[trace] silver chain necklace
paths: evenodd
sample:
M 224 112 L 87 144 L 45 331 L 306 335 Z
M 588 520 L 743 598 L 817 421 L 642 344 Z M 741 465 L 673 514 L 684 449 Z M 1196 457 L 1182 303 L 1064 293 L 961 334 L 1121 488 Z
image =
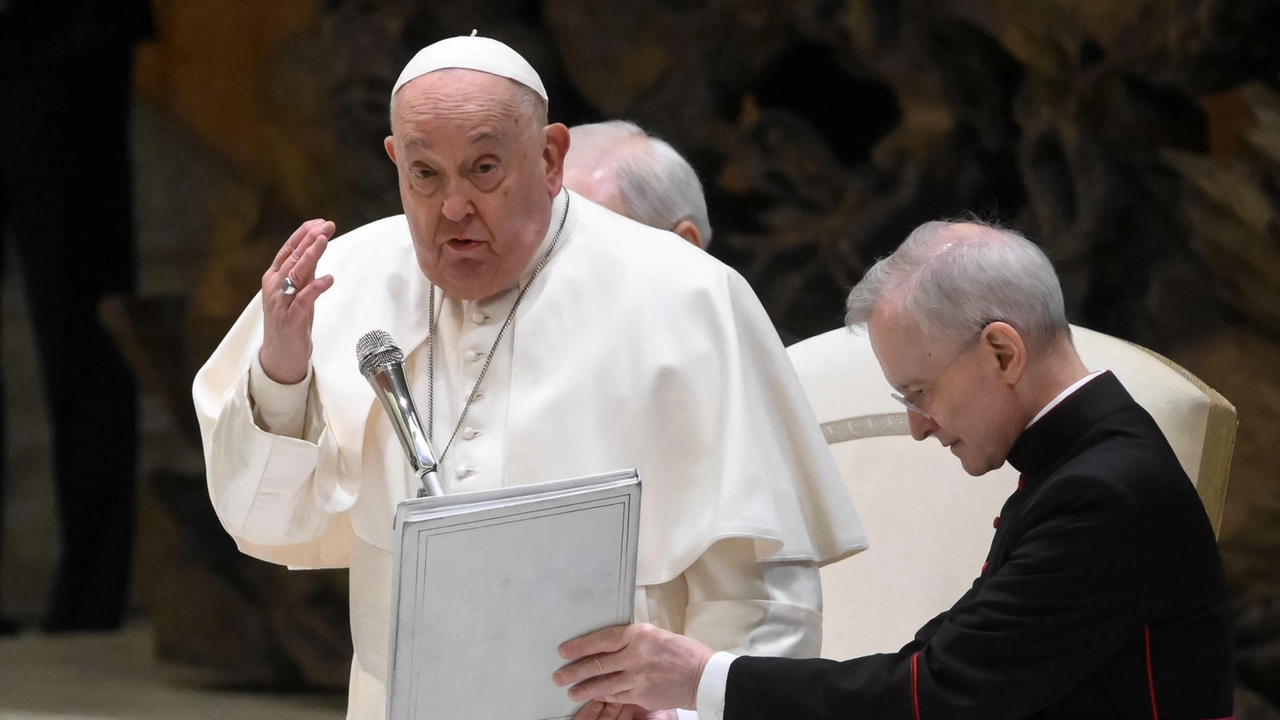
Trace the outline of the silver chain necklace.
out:
M 452 445 L 464 423 L 467 413 L 475 400 L 480 386 L 484 379 L 498 347 L 508 328 L 512 324 L 517 311 L 526 293 L 542 270 L 556 246 L 566 223 L 571 195 L 565 192 L 565 206 L 554 238 L 517 297 L 486 358 L 478 377 L 469 394 L 452 434 L 443 451 L 437 456 L 436 461 L 438 465 L 442 464 L 445 456 Z M 429 313 L 432 323 L 428 339 L 428 402 L 427 435 L 428 439 L 434 438 L 434 353 L 439 317 L 435 307 L 435 285 L 430 285 Z

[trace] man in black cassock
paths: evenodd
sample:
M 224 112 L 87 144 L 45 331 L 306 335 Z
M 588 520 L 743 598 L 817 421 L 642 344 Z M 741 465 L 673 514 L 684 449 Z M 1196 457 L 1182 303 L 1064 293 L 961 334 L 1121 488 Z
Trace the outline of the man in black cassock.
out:
M 577 720 L 638 716 L 644 707 L 697 709 L 702 720 L 811 719 L 939 720 L 1057 718 L 1065 720 L 1218 719 L 1233 715 L 1232 625 L 1223 571 L 1213 531 L 1194 488 L 1159 428 L 1110 372 L 1089 373 L 1074 350 L 1056 275 L 1042 252 L 1018 234 L 977 223 L 935 223 L 920 226 L 894 254 L 875 265 L 849 295 L 847 325 L 866 328 L 881 368 L 907 410 L 915 439 L 938 438 L 975 477 L 1009 462 L 1022 473 L 1018 488 L 1005 503 L 986 562 L 970 590 L 899 651 L 844 661 L 735 657 L 646 625 L 618 626 L 564 644 L 560 653 L 571 663 L 554 677 L 575 699 L 590 699 Z

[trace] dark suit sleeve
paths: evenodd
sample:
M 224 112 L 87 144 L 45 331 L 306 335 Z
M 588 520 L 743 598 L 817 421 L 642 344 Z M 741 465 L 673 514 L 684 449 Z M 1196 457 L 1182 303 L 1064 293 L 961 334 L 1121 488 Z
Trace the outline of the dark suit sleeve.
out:
M 923 649 L 944 624 L 948 617 L 949 611 L 940 614 L 929 621 L 916 632 L 912 640 L 899 650 L 899 654 L 908 654 L 917 652 Z M 974 585 L 954 604 L 958 606 L 967 603 L 977 592 L 979 588 L 979 582 L 975 581 Z
M 1135 599 L 1144 566 L 1137 509 L 1128 495 L 1111 485 L 1083 478 L 1059 477 L 1043 488 L 1025 510 L 1023 532 L 1005 563 L 945 615 L 921 629 L 918 640 L 895 654 L 874 655 L 845 662 L 742 657 L 731 664 L 727 685 L 725 720 L 854 718 L 872 720 L 1015 720 L 1026 717 L 1058 700 L 1122 645 L 1137 627 Z

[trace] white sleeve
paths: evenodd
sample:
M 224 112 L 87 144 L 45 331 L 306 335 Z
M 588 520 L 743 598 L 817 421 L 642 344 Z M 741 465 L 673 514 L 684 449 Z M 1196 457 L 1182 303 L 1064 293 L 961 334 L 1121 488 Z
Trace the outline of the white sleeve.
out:
M 352 533 L 347 512 L 357 500 L 359 477 L 346 467 L 319 393 L 323 378 L 320 369 L 310 367 L 306 381 L 290 386 L 271 382 L 262 371 L 258 356 L 262 343 L 262 309 L 260 296 L 254 298 L 195 377 L 191 395 L 200 426 L 210 498 L 221 523 L 243 552 L 267 561 L 299 567 L 340 567 L 348 564 Z M 296 414 L 300 409 L 303 421 L 299 430 Z
M 256 351 L 252 356 L 248 386 L 255 424 L 267 433 L 301 439 L 306 426 L 308 404 L 307 402 L 313 375 L 310 363 L 303 381 L 293 384 L 279 384 L 266 374 L 261 365 L 259 355 Z
M 292 436 L 273 432 L 282 429 L 276 422 L 298 421 L 296 417 L 272 418 L 272 409 L 253 400 L 249 386 L 254 376 L 251 364 L 223 399 L 215 420 L 206 431 L 206 467 L 211 500 L 226 530 L 239 541 L 265 546 L 291 545 L 311 541 L 326 534 L 334 515 L 352 507 L 358 494 L 357 483 L 343 472 L 337 456 L 338 446 L 328 426 L 314 380 L 310 382 L 274 388 L 290 393 L 300 389 L 306 393 L 302 411 L 298 413 L 304 420 L 300 431 L 295 424 Z
M 688 591 L 682 633 L 704 643 L 714 650 L 753 655 L 802 658 L 818 656 L 821 652 L 822 630 L 822 599 L 819 569 L 813 562 L 762 562 L 757 558 L 755 541 L 747 539 L 729 539 L 715 543 L 683 575 Z
M 704 670 L 697 690 L 696 703 L 698 720 L 723 720 L 727 687 L 727 679 L 730 666 L 737 656 L 726 652 L 717 652 L 708 662 Z
M 680 720 L 721 720 L 729 664 L 738 653 L 764 656 L 817 657 L 821 649 L 822 628 L 820 572 L 814 562 L 771 563 L 758 561 L 754 540 L 732 539 L 716 543 L 680 576 L 665 584 L 643 587 L 647 622 L 698 640 L 717 652 L 704 671 L 697 698 L 697 714 L 679 710 Z

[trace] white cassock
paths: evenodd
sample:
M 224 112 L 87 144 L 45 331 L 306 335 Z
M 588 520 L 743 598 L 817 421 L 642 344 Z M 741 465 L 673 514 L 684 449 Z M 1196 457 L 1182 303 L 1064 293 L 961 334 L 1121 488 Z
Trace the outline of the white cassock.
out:
M 449 494 L 637 468 L 643 483 L 636 618 L 697 638 L 716 650 L 802 657 L 819 655 L 821 642 L 821 593 L 817 568 L 866 548 L 865 534 L 791 364 L 759 301 L 739 274 L 676 236 L 624 219 L 578 196 L 560 193 L 546 238 L 519 282 L 522 288 L 552 240 L 567 201 L 570 205 L 561 238 L 504 336 L 462 429 L 441 462 L 441 481 Z M 350 567 L 354 657 L 348 718 L 383 718 L 390 608 L 392 524 L 396 505 L 420 488 L 387 417 L 356 366 L 356 340 L 368 330 L 385 329 L 406 352 L 405 368 L 421 413 L 427 412 L 428 281 L 418 267 L 405 216 L 369 224 L 330 242 L 316 274 L 333 274 L 337 282 L 316 303 L 310 380 L 286 387 L 266 379 L 257 360 L 263 337 L 261 296 L 254 299 L 196 378 L 194 397 L 203 436 L 211 499 L 224 526 L 247 555 L 299 568 Z M 516 287 L 477 302 L 436 297 L 441 313 L 436 350 L 434 450 L 442 452 L 497 334 L 520 292 Z

